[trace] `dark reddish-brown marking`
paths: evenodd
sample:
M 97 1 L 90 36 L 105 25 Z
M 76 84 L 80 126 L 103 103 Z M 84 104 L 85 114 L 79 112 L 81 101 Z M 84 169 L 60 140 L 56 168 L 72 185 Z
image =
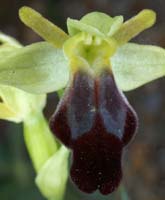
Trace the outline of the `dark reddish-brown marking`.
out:
M 59 104 L 55 112 L 50 121 L 50 127 L 58 139 L 69 148 L 73 150 L 73 154 L 72 156 L 73 160 L 71 170 L 71 177 L 73 181 L 78 187 L 81 190 L 87 193 L 90 193 L 98 189 L 101 193 L 105 195 L 113 192 L 120 182 L 122 175 L 121 164 L 122 152 L 124 147 L 131 139 L 134 135 L 137 125 L 137 116 L 133 109 L 129 104 L 125 97 L 118 89 L 112 74 L 109 70 L 104 70 L 99 77 L 95 78 L 84 72 L 80 71 L 76 73 Z

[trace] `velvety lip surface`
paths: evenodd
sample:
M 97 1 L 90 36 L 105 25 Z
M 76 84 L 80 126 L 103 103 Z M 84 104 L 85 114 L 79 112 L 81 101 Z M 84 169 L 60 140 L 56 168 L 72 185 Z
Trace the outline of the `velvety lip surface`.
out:
M 137 125 L 137 116 L 125 97 L 118 89 L 116 85 L 112 74 L 110 70 L 106 70 L 101 73 L 99 77 L 95 78 L 82 71 L 76 73 L 59 104 L 55 112 L 50 121 L 50 127 L 58 139 L 65 145 L 73 151 L 73 160 L 71 170 L 71 177 L 73 181 L 82 192 L 90 193 L 98 189 L 101 193 L 105 195 L 113 192 L 120 182 L 122 175 L 121 164 L 122 152 L 125 145 L 127 145 L 135 133 Z

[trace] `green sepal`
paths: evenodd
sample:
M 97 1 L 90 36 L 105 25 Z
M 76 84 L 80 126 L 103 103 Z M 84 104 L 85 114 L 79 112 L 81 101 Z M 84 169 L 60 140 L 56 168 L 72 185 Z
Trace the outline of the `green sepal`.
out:
M 68 178 L 68 163 L 69 151 L 66 147 L 62 146 L 61 146 L 59 150 L 46 162 L 38 173 L 37 177 L 36 178 L 36 183 L 40 190 L 44 197 L 45 196 L 47 199 L 52 200 L 62 200 L 64 196 L 65 192 L 66 185 Z
M 78 20 L 73 20 L 75 19 L 68 18 L 67 20 L 67 24 L 69 35 L 73 36 L 77 34 L 77 33 L 84 32 L 92 34 L 90 35 L 95 35 L 99 36 L 103 38 L 104 36 L 104 34 L 102 33 L 97 29 L 96 28 L 89 25 L 85 24 L 82 22 Z
M 80 21 L 81 22 L 97 29 L 97 30 L 105 35 L 107 35 L 109 33 L 111 26 L 113 22 L 113 18 L 104 13 L 98 12 L 93 12 L 91 13 L 90 13 L 82 17 Z
M 120 48 L 118 50 L 115 54 L 111 59 L 112 67 L 118 87 L 122 89 L 123 91 L 127 91 L 132 90 L 158 78 L 165 76 L 165 49 L 164 49 L 160 47 L 149 45 L 140 45 L 132 43 L 127 43 L 129 44 L 126 44 Z
M 46 42 L 40 42 L 28 46 L 17 49 L 16 50 L 0 60 L 0 84 L 3 84 L 19 88 L 28 92 L 41 94 L 42 93 L 46 93 L 58 90 L 66 86 L 69 76 L 68 61 L 64 56 L 62 50 L 54 48 L 53 46 Z
M 84 32 L 88 33 L 92 35 L 99 36 L 103 38 L 110 36 L 116 32 L 121 26 L 123 21 L 123 17 L 122 16 L 118 16 L 113 18 L 103 13 L 99 12 L 93 12 L 84 16 L 80 21 L 68 18 L 67 22 L 68 30 L 68 31 L 71 36 L 75 35 L 80 32 Z

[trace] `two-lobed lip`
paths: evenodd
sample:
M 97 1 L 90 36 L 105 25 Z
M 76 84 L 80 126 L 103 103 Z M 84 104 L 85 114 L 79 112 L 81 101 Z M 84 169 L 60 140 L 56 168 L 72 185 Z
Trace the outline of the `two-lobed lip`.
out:
M 76 72 L 70 81 L 69 87 L 66 90 L 64 95 L 60 101 L 56 110 L 50 121 L 50 127 L 58 139 L 65 145 L 73 151 L 73 161 L 71 169 L 71 177 L 73 181 L 78 187 L 81 190 L 87 193 L 90 193 L 98 189 L 103 194 L 108 194 L 114 191 L 119 184 L 122 176 L 121 163 L 122 153 L 123 149 L 128 143 L 134 135 L 137 127 L 137 117 L 135 112 L 126 99 L 122 92 L 118 90 L 112 73 L 110 69 L 106 67 L 96 78 L 81 70 Z

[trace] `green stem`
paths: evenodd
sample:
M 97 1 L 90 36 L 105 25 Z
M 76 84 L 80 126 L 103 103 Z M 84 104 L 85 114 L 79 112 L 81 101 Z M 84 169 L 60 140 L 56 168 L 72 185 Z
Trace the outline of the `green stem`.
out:
M 36 113 L 27 118 L 24 122 L 24 136 L 25 142 L 31 158 L 34 166 L 37 172 L 38 172 L 43 165 L 57 150 L 57 144 L 52 134 L 49 129 L 48 125 L 42 113 L 40 112 L 41 113 Z

